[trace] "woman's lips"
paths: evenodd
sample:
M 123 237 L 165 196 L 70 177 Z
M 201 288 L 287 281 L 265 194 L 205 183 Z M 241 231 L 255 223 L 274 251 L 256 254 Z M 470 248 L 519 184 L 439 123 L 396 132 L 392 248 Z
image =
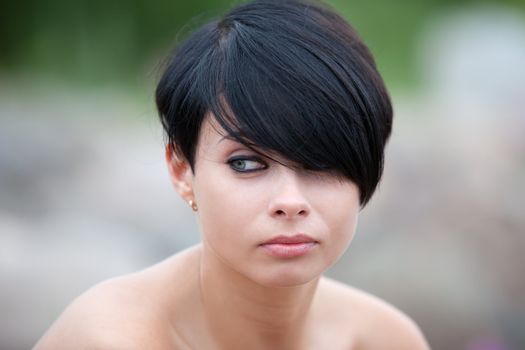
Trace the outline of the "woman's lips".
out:
M 293 236 L 279 236 L 271 239 L 261 244 L 260 247 L 265 250 L 268 254 L 278 257 L 287 258 L 301 256 L 306 254 L 316 247 L 319 243 L 314 239 L 304 234 L 298 234 Z

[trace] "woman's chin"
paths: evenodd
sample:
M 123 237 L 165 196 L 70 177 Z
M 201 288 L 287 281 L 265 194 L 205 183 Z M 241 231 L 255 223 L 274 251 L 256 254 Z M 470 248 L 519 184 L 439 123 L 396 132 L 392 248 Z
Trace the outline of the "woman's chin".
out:
M 253 276 L 252 280 L 261 286 L 273 288 L 281 288 L 301 286 L 312 282 L 320 278 L 321 272 L 317 273 L 317 274 L 310 270 L 303 268 L 297 269 L 281 269 L 281 271 L 264 271 L 263 273 L 259 273 Z

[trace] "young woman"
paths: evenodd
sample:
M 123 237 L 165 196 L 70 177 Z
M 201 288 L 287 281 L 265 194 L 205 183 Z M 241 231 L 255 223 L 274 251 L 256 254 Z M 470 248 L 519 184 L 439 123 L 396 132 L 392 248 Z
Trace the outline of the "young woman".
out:
M 263 0 L 242 4 L 219 20 L 208 23 L 197 30 L 174 52 L 158 85 L 156 99 L 161 120 L 167 135 L 166 160 L 175 189 L 196 213 L 202 236 L 202 243 L 177 254 L 148 269 L 101 283 L 75 300 L 37 345 L 37 349 L 426 349 L 427 344 L 417 326 L 405 315 L 385 302 L 364 292 L 322 276 L 323 272 L 338 260 L 350 243 L 355 231 L 359 212 L 370 199 L 381 177 L 384 148 L 391 131 L 392 110 L 388 95 L 369 51 L 349 24 L 325 5 L 311 2 Z

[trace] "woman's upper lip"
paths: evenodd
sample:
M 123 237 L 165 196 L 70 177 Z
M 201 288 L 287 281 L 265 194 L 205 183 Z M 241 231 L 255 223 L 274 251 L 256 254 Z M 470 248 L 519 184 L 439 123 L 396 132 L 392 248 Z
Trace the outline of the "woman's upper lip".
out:
M 262 243 L 262 245 L 269 244 L 293 244 L 308 243 L 312 243 L 317 242 L 316 240 L 309 236 L 305 234 L 298 234 L 291 236 L 287 236 L 283 235 L 277 236 L 269 240 Z

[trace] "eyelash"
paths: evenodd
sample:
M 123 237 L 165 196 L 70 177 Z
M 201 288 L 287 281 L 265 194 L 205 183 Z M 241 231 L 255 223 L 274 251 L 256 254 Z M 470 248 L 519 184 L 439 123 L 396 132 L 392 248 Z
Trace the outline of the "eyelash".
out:
M 268 165 L 263 161 L 260 158 L 252 156 L 246 156 L 241 155 L 230 158 L 227 162 L 232 170 L 239 173 L 249 173 L 259 171 L 268 168 Z M 263 166 L 261 167 L 257 167 L 256 169 L 246 170 L 241 170 L 238 168 L 234 167 L 234 163 L 238 161 L 249 161 L 258 163 Z

